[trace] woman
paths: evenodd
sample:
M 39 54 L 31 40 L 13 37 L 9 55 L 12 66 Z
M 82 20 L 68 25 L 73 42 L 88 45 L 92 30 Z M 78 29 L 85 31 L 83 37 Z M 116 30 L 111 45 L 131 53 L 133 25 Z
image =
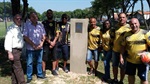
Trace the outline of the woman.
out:
M 112 46 L 111 31 L 111 24 L 109 20 L 105 20 L 107 21 L 104 21 L 103 25 L 103 29 L 101 29 L 100 38 L 101 36 L 102 41 L 102 45 L 104 57 L 104 67 L 105 73 L 103 77 L 102 76 L 103 81 L 108 82 L 108 81 L 110 78 L 110 61 L 112 57 Z

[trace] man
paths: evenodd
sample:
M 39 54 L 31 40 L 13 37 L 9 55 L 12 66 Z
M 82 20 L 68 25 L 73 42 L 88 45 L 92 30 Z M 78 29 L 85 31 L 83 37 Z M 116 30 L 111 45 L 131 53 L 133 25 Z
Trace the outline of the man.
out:
M 44 78 L 42 70 L 42 62 L 43 48 L 43 44 L 45 40 L 45 36 L 46 34 L 44 28 L 42 24 L 38 22 L 38 17 L 36 13 L 37 12 L 30 12 L 30 15 L 29 13 L 31 23 L 27 25 L 24 29 L 23 33 L 25 41 L 26 41 L 27 55 L 27 83 L 30 83 L 32 79 L 33 67 L 33 57 L 35 57 L 37 62 L 37 76 L 38 78 L 42 78 L 42 79 Z
M 58 62 L 62 55 L 63 59 L 64 62 L 63 63 L 63 68 L 64 72 L 68 73 L 69 71 L 67 67 L 67 62 L 69 58 L 68 42 L 68 35 L 70 31 L 70 25 L 67 23 L 68 19 L 68 15 L 66 14 L 62 14 L 61 19 L 61 20 L 62 21 L 58 22 L 58 26 L 60 30 L 60 35 L 59 36 L 58 43 L 55 45 L 57 46 L 56 51 L 57 52 L 56 55 L 58 57 L 57 60 L 57 69 L 58 67 L 59 62 L 58 64 Z
M 23 47 L 24 42 L 23 37 L 21 31 L 21 21 L 22 23 L 21 19 L 21 16 L 18 14 L 16 14 L 13 19 L 14 23 L 7 28 L 7 32 L 5 38 L 5 42 L 4 46 L 6 51 L 7 51 L 8 55 L 8 59 L 11 61 L 12 71 L 12 84 L 25 84 L 24 72 L 23 71 L 20 60 L 21 52 L 21 51 Z
M 147 64 L 142 63 L 141 58 L 141 54 L 142 56 L 143 52 L 147 51 L 148 46 L 150 46 L 150 34 L 146 34 L 147 32 L 148 31 L 139 28 L 140 26 L 139 22 L 137 18 L 132 18 L 130 21 L 130 23 L 131 31 L 125 33 L 123 37 L 122 46 L 121 51 L 122 49 L 120 56 L 120 62 L 123 64 L 124 63 L 122 54 L 127 50 L 128 55 L 129 54 L 126 59 L 127 61 L 126 69 L 126 73 L 128 76 L 128 80 L 129 84 L 135 84 L 135 80 L 136 68 L 138 71 L 138 75 L 141 80 L 141 84 L 148 84 L 148 77 L 149 65 Z
M 120 53 L 121 47 L 120 43 L 122 40 L 122 34 L 125 34 L 123 33 L 130 30 L 130 29 L 129 25 L 126 23 L 127 19 L 126 15 L 124 14 L 126 13 L 120 13 L 119 16 L 119 22 L 115 30 L 115 36 L 112 37 L 114 37 L 113 46 L 112 58 L 113 66 L 113 74 L 114 76 L 113 83 L 118 83 L 118 78 L 117 80 L 118 76 L 118 65 L 119 67 L 120 61 L 119 62 L 120 57 Z M 121 66 L 120 69 L 120 79 L 119 83 L 122 84 L 123 84 L 123 80 L 125 75 L 125 65 L 120 65 Z
M 90 75 L 94 73 L 95 73 L 96 76 L 96 73 L 98 65 L 99 58 L 98 53 L 98 49 L 100 42 L 100 27 L 96 26 L 97 21 L 96 20 L 95 18 L 90 18 L 89 24 L 90 23 L 88 30 L 88 45 L 87 56 L 86 60 L 90 67 L 90 70 L 88 74 Z M 94 55 L 94 65 L 96 66 L 93 66 L 92 59 Z
M 59 33 L 60 32 L 56 26 L 56 23 L 53 19 L 53 11 L 50 9 L 48 9 L 46 13 L 47 18 L 48 19 L 42 22 L 44 26 L 46 33 L 46 41 L 44 43 L 44 52 L 42 65 L 43 69 L 43 73 L 45 77 L 46 72 L 45 67 L 46 69 L 46 62 L 48 59 L 49 54 L 53 55 L 52 56 L 52 60 L 53 58 L 52 62 L 53 60 L 52 65 L 52 74 L 54 75 L 58 75 L 55 69 L 57 65 L 57 61 L 55 60 L 55 56 L 54 56 L 56 52 L 55 46 L 58 39 Z

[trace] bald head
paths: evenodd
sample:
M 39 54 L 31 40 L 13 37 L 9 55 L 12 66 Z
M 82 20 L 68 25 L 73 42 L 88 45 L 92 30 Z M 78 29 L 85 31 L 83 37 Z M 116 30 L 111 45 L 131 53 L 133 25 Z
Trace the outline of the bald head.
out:
M 139 29 L 140 25 L 140 24 L 137 18 L 132 18 L 130 21 L 130 26 L 133 32 L 137 32 L 140 28 Z
M 135 22 L 139 24 L 139 20 L 136 18 L 132 18 L 130 21 L 130 23 L 134 23 Z

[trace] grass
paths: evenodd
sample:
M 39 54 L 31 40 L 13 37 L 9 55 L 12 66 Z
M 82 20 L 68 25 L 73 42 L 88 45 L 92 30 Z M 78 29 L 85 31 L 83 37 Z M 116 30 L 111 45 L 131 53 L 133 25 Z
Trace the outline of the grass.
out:
M 0 38 L 3 38 L 5 36 L 6 30 L 5 23 L 4 22 L 0 22 Z M 7 22 L 7 27 L 11 25 L 9 24 L 12 24 L 12 22 Z
M 32 80 L 31 84 L 58 84 L 62 83 L 60 84 L 77 84 L 75 83 L 82 84 L 101 84 L 101 78 L 104 73 L 103 61 L 101 60 L 99 61 L 98 72 L 98 76 L 83 74 L 77 74 L 72 72 L 66 73 L 65 74 L 61 67 L 60 69 L 59 67 L 59 76 L 54 76 L 52 75 L 50 70 L 52 69 L 50 67 L 51 63 L 46 64 L 49 65 L 49 66 L 46 71 L 47 73 L 47 78 L 43 80 L 41 80 L 37 79 L 35 73 L 34 74 L 33 77 L 33 82 Z M 6 53 L 5 52 L 1 50 L 0 55 L 0 61 L 1 59 L 0 64 L 0 84 L 10 84 L 11 82 L 11 72 L 10 63 L 7 59 Z M 26 70 L 26 66 L 25 61 L 22 61 L 23 65 L 24 73 L 27 73 L 25 72 Z M 140 84 L 140 80 L 136 75 L 136 79 L 135 84 Z M 127 75 L 126 75 L 124 80 L 124 84 L 128 84 Z M 112 66 L 110 72 L 111 74 L 111 78 L 113 78 L 112 71 Z M 150 79 L 150 75 L 149 73 L 149 78 L 147 79 Z M 118 78 L 118 80 L 120 76 L 119 74 Z M 34 70 L 34 72 L 37 72 L 35 70 Z M 112 65 L 112 63 L 109 64 Z M 61 66 L 61 61 L 60 64 Z M 35 68 L 36 70 L 36 67 L 34 67 Z M 104 82 L 103 84 L 105 84 Z M 26 76 L 25 77 L 26 79 Z M 150 80 L 149 81 L 150 83 Z

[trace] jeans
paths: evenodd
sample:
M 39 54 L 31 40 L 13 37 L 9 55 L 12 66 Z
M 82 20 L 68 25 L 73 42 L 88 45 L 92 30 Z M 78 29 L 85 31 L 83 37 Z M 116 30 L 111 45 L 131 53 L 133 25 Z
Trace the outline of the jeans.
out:
M 97 62 L 99 61 L 99 56 L 98 49 L 92 50 L 88 49 L 87 52 L 87 56 L 86 60 L 88 61 L 92 61 L 94 55 L 94 61 Z
M 112 57 L 112 50 L 106 51 L 105 50 L 103 51 L 104 57 L 104 65 L 105 73 L 104 78 L 106 79 L 110 79 L 110 61 Z
M 42 66 L 42 59 L 43 53 L 43 49 L 39 50 L 27 50 L 27 79 L 32 79 L 33 67 L 33 59 L 34 57 L 37 63 L 36 65 L 37 69 L 37 76 L 39 77 L 43 77 Z

